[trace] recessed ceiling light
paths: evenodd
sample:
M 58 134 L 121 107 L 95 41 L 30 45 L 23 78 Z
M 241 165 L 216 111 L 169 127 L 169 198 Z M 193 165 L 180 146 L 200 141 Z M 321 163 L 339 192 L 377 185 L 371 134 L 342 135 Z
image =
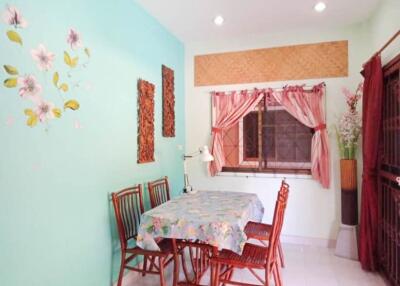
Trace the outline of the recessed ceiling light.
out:
M 214 20 L 215 25 L 220 26 L 224 23 L 224 18 L 220 15 L 219 15 L 215 17 Z
M 326 4 L 323 2 L 319 2 L 314 6 L 314 10 L 318 12 L 321 12 L 325 10 L 326 8 Z

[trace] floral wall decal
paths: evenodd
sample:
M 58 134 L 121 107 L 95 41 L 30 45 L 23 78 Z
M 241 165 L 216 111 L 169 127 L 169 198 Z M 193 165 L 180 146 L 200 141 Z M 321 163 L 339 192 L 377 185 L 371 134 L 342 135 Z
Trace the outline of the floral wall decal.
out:
M 39 76 L 35 73 L 23 74 L 14 66 L 9 63 L 3 65 L 4 70 L 8 77 L 4 80 L 3 85 L 7 88 L 15 88 L 21 99 L 28 100 L 32 104 L 32 108 L 25 109 L 24 113 L 27 118 L 26 124 L 31 127 L 35 126 L 39 123 L 48 124 L 51 120 L 62 117 L 63 112 L 71 111 L 75 111 L 80 108 L 80 104 L 76 98 L 73 98 L 73 90 L 80 87 L 80 81 L 75 79 L 74 70 L 80 68 L 84 69 L 88 66 L 91 55 L 89 48 L 83 46 L 82 37 L 74 28 L 70 28 L 67 33 L 66 40 L 66 49 L 61 53 L 63 61 L 67 69 L 66 71 L 52 71 L 55 62 L 58 58 L 54 52 L 47 49 L 45 44 L 41 43 L 27 53 L 36 65 L 38 73 L 42 73 L 45 82 L 49 76 L 53 86 L 42 85 L 38 80 Z M 17 8 L 13 6 L 7 5 L 3 15 L 3 20 L 10 28 L 6 34 L 11 43 L 16 43 L 23 47 L 23 40 L 18 30 L 27 27 L 27 22 Z M 85 62 L 80 62 L 80 55 L 86 58 Z M 55 95 L 54 88 L 58 95 Z

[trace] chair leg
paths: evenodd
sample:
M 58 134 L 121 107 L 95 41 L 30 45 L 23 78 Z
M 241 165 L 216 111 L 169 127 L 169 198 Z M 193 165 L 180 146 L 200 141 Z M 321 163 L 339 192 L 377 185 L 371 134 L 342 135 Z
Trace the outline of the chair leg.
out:
M 142 276 L 145 276 L 146 275 L 147 267 L 147 256 L 144 256 L 143 269 Z
M 153 257 L 150 257 L 150 266 L 149 271 L 152 271 L 155 264 L 155 256 L 151 256 Z
M 160 278 L 160 286 L 165 286 L 166 284 L 165 285 L 164 269 L 165 264 L 164 266 L 164 264 L 165 262 L 163 257 L 159 257 L 159 262 Z
M 214 282 L 213 286 L 217 286 L 221 283 L 219 282 L 220 276 L 219 278 L 220 274 L 220 269 L 221 265 L 218 263 L 214 263 L 214 268 L 215 266 L 214 273 Z
M 189 274 L 187 269 L 186 262 L 184 255 L 185 255 L 184 251 L 182 251 L 181 256 L 182 268 L 186 281 L 187 282 L 189 283 L 190 281 Z
M 234 266 L 229 272 L 228 276 L 228 280 L 231 280 L 232 277 L 235 269 Z
M 277 264 L 276 266 L 277 277 L 278 279 L 277 286 L 282 286 L 283 282 L 282 284 L 282 277 L 280 268 Z
M 280 262 L 281 267 L 284 268 L 285 266 L 283 252 L 280 240 L 278 240 L 278 250 L 279 254 Z
M 223 278 L 229 281 L 232 279 L 233 273 L 235 269 L 233 266 L 232 269 L 228 271 L 228 269 L 226 274 L 227 275 Z M 222 286 L 224 286 L 227 284 L 223 283 Z
M 121 253 L 121 264 L 119 273 L 117 286 L 121 286 L 122 285 L 122 281 L 125 267 L 125 253 L 123 250 Z
M 271 271 L 268 266 L 267 268 L 266 266 L 265 271 L 265 281 L 264 285 L 266 286 L 270 286 L 270 277 Z M 273 285 L 276 286 L 278 285 Z
M 274 285 L 277 286 L 281 286 L 282 284 L 281 278 L 280 276 L 279 267 L 277 263 L 276 262 L 273 266 L 272 271 L 274 279 Z

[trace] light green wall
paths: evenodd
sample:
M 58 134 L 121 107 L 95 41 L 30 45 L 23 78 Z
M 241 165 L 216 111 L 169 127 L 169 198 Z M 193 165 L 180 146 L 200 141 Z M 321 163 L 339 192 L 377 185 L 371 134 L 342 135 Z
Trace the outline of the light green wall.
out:
M 371 51 L 371 55 L 382 47 L 400 28 L 400 0 L 383 0 L 374 12 L 370 19 L 368 23 L 369 27 L 370 40 L 371 44 L 369 46 Z M 400 38 L 397 38 L 382 54 L 382 60 L 384 64 L 395 56 L 400 53 Z
M 181 192 L 183 179 L 182 151 L 179 145 L 184 148 L 184 77 L 183 72 L 184 46 L 132 0 L 101 1 L 97 0 L 37 0 L 33 1 L 17 0 L 10 2 L 0 1 L 0 7 L 3 11 L 6 3 L 18 7 L 28 22 L 28 27 L 20 31 L 24 43 L 22 47 L 10 42 L 4 34 L 8 28 L 4 23 L 0 23 L 0 64 L 10 64 L 18 67 L 21 73 L 35 73 L 44 88 L 43 96 L 56 103 L 61 102 L 57 92 L 51 83 L 51 76 L 38 71 L 30 55 L 30 50 L 42 43 L 57 55 L 53 71 L 58 70 L 66 81 L 66 67 L 63 61 L 63 52 L 66 48 L 66 35 L 71 26 L 82 34 L 84 45 L 90 47 L 92 54 L 91 61 L 87 69 L 76 73 L 84 88 L 70 89 L 69 95 L 79 100 L 81 107 L 78 111 L 66 111 L 60 119 L 52 120 L 47 129 L 42 125 L 31 128 L 25 125 L 26 117 L 22 111 L 30 106 L 29 102 L 20 98 L 16 89 L 0 88 L 0 285 L 15 286 L 95 286 L 110 285 L 119 263 L 118 250 L 119 245 L 108 199 L 109 193 L 136 183 L 142 183 L 165 175 L 169 176 L 174 197 Z M 155 163 L 137 165 L 137 81 L 139 77 L 156 84 L 155 109 Z M 175 70 L 176 120 L 176 138 L 162 138 L 162 126 L 161 67 L 162 63 Z M 2 83 L 7 76 L 3 69 L 0 74 Z M 76 120 L 83 128 L 75 129 Z

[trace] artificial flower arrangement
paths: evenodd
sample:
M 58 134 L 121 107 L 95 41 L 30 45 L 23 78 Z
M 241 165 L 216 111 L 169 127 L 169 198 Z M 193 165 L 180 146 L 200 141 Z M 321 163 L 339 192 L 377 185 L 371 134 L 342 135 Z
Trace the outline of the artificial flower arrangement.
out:
M 346 159 L 350 160 L 355 159 L 357 149 L 358 145 L 358 141 L 361 131 L 361 118 L 357 110 L 357 104 L 360 99 L 362 95 L 363 85 L 361 82 L 356 89 L 355 93 L 350 92 L 347 88 L 343 88 L 342 91 L 346 98 L 346 102 L 348 109 L 340 118 L 338 123 L 335 127 L 340 154 L 340 159 Z
M 90 53 L 88 48 L 82 49 L 88 59 L 85 63 L 81 63 L 78 53 L 81 48 L 83 48 L 80 34 L 75 29 L 70 29 L 67 36 L 66 42 L 71 49 L 70 53 L 65 50 L 63 60 L 69 69 L 66 75 L 67 79 L 60 83 L 61 73 L 56 71 L 50 72 L 53 67 L 53 64 L 56 58 L 55 54 L 47 50 L 44 44 L 39 44 L 37 48 L 30 51 L 30 55 L 37 65 L 38 70 L 44 73 L 44 77 L 50 76 L 55 89 L 59 95 L 58 100 L 62 103 L 64 111 L 69 110 L 78 110 L 80 106 L 79 102 L 67 95 L 71 88 L 79 87 L 79 83 L 66 82 L 72 78 L 72 71 L 79 67 L 86 68 L 90 57 Z M 63 112 L 61 108 L 57 107 L 54 103 L 44 98 L 42 86 L 37 79 L 34 74 L 30 74 L 20 75 L 17 67 L 8 64 L 2 65 L 9 77 L 4 80 L 4 86 L 8 88 L 18 88 L 18 93 L 21 98 L 29 101 L 33 104 L 34 108 L 28 108 L 23 111 L 28 118 L 27 125 L 32 127 L 40 123 L 48 123 L 49 120 L 61 117 Z M 23 17 L 20 11 L 15 7 L 7 5 L 3 15 L 4 22 L 11 27 L 6 33 L 9 40 L 14 43 L 23 46 L 23 40 L 17 29 L 22 29 L 27 27 L 27 22 Z M 70 56 L 71 52 L 75 56 Z

